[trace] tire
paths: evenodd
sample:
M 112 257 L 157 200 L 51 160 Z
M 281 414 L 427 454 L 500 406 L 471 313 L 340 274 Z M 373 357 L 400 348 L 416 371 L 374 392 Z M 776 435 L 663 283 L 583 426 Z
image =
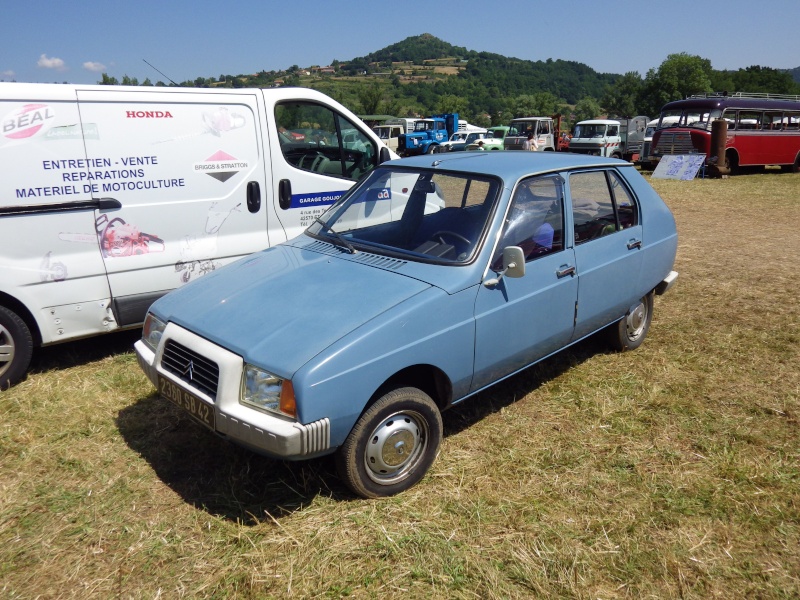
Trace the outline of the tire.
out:
M 29 366 L 33 350 L 33 343 L 31 334 L 29 329 L 23 320 L 10 310 L 0 306 L 0 390 L 4 390 L 18 382 L 23 378 Z
M 734 152 L 728 152 L 726 156 L 727 161 L 730 175 L 741 175 L 741 169 L 739 165 L 739 159 L 738 155 Z
M 609 344 L 617 351 L 628 351 L 638 348 L 644 340 L 648 332 L 652 319 L 654 303 L 654 296 L 652 292 L 639 300 L 639 302 L 631 306 L 626 316 L 610 326 L 607 331 Z
M 429 155 L 438 152 L 438 145 L 434 144 L 431 144 L 426 150 L 425 154 Z
M 363 413 L 336 455 L 337 469 L 341 478 L 354 493 L 365 498 L 376 498 L 394 495 L 410 488 L 424 477 L 437 455 L 442 436 L 443 426 L 439 409 L 430 397 L 419 389 L 408 387 L 393 390 L 382 396 Z

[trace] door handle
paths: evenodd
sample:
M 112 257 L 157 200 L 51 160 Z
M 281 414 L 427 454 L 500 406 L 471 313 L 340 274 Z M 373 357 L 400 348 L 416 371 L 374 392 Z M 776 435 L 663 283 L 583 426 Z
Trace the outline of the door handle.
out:
M 637 248 L 635 249 L 641 249 L 642 245 L 642 244 L 641 240 L 637 240 L 633 239 L 627 243 L 627 248 L 630 250 Z
M 259 212 L 261 204 L 260 189 L 260 184 L 256 181 L 250 181 L 247 185 L 247 190 L 246 194 L 247 198 L 247 205 L 249 212 L 254 213 Z
M 290 208 L 291 204 L 292 190 L 291 181 L 288 179 L 282 179 L 279 183 L 279 205 L 281 209 L 286 210 Z
M 562 267 L 557 270 L 556 274 L 558 278 L 562 278 L 568 275 L 574 275 L 576 271 L 575 266 L 562 265 Z

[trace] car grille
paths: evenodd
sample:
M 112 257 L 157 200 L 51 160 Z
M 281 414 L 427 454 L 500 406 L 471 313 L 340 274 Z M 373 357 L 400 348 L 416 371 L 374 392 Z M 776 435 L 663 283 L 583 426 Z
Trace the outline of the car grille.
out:
M 219 367 L 215 362 L 211 361 L 177 342 L 173 340 L 168 340 L 164 350 L 161 362 L 163 368 L 191 386 L 200 390 L 212 398 L 216 398 L 219 379 Z
M 662 132 L 657 146 L 653 146 L 653 154 L 670 155 L 690 154 L 698 152 L 693 146 L 690 133 L 686 132 Z

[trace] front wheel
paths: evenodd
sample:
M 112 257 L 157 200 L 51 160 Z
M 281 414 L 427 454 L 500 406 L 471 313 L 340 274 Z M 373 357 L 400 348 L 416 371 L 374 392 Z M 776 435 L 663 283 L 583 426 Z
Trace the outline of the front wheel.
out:
M 651 292 L 632 305 L 625 317 L 610 326 L 607 331 L 609 343 L 615 350 L 626 351 L 638 348 L 642 343 L 648 332 L 652 319 L 654 303 L 654 294 Z
M 0 306 L 0 390 L 6 389 L 22 379 L 30 363 L 33 347 L 32 337 L 29 329 L 23 320 L 10 310 Z
M 408 387 L 391 390 L 370 406 L 358 420 L 337 454 L 337 468 L 343 480 L 354 493 L 365 498 L 375 498 L 393 495 L 408 489 L 422 479 L 435 459 L 442 437 L 443 426 L 439 409 L 430 397 L 419 389 Z

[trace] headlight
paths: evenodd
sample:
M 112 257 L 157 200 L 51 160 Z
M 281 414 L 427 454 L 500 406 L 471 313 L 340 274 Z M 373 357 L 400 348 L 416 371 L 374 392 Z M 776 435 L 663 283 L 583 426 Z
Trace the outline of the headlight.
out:
M 142 341 L 155 353 L 166 326 L 166 324 L 151 313 L 148 312 L 143 327 Z
M 291 381 L 284 380 L 266 371 L 252 365 L 246 364 L 242 384 L 241 403 L 254 407 L 258 409 L 294 417 L 296 416 L 296 405 Z

